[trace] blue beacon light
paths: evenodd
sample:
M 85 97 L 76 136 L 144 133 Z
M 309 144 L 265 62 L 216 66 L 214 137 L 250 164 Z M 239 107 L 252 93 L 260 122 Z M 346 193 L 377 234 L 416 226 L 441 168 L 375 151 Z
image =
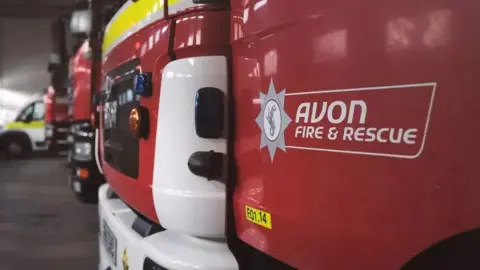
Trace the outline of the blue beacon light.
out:
M 150 97 L 152 94 L 152 79 L 151 73 L 141 73 L 134 76 L 134 93 L 144 97 Z

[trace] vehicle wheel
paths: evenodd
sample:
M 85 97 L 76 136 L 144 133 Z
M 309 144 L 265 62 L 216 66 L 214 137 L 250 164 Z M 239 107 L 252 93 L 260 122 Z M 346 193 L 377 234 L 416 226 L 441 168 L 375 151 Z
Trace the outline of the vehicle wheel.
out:
M 77 194 L 78 198 L 82 203 L 87 204 L 97 204 L 98 202 L 98 196 L 95 195 L 97 194 Z
M 400 270 L 423 270 L 427 269 L 444 270 L 451 270 L 455 269 L 468 270 L 475 270 L 480 269 L 480 261 L 478 258 L 478 252 L 480 249 L 480 228 L 459 234 L 437 243 L 423 251 L 413 258 L 405 265 Z
M 83 203 L 88 204 L 97 204 L 98 202 L 98 189 L 97 189 L 90 187 L 86 187 L 81 190 L 81 192 L 77 193 L 76 194 L 77 198 Z
M 51 145 L 48 149 L 48 155 L 52 157 L 57 157 L 58 155 L 58 150 L 56 145 Z
M 4 147 L 7 158 L 12 159 L 21 158 L 26 156 L 31 150 L 29 146 L 27 141 L 15 138 L 9 138 L 5 143 Z
M 91 194 L 89 195 L 78 195 L 79 200 L 83 203 L 86 204 L 96 204 L 98 203 L 98 199 L 97 196 L 92 196 Z

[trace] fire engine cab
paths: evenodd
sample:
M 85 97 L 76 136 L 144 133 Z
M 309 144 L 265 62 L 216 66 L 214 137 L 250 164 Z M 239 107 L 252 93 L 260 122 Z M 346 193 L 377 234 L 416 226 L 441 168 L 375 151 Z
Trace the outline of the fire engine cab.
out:
M 52 22 L 52 45 L 53 49 L 48 66 L 48 70 L 51 77 L 51 83 L 45 96 L 45 136 L 49 151 L 54 154 L 68 150 L 68 142 L 67 137 L 69 129 L 68 110 L 67 84 L 68 62 L 68 54 L 66 46 L 65 27 L 66 18 L 61 17 Z
M 71 22 L 70 29 L 75 41 L 74 50 L 75 54 L 70 58 L 69 75 L 69 82 L 68 93 L 70 102 L 69 107 L 70 130 L 69 137 L 69 160 L 71 171 L 69 178 L 69 184 L 73 191 L 82 202 L 92 203 L 97 201 L 98 197 L 98 187 L 105 182 L 102 174 L 101 167 L 97 165 L 95 155 L 95 147 L 98 143 L 98 133 L 95 132 L 95 119 L 96 107 L 92 104 L 94 95 L 100 88 L 100 68 L 100 54 L 93 51 L 95 47 L 90 44 L 96 42 L 88 37 L 97 38 L 90 32 L 97 33 L 100 29 L 92 29 L 92 23 L 91 12 L 88 1 L 81 1 L 77 3 L 75 12 L 71 15 Z
M 128 264 L 131 269 L 154 269 L 161 266 L 167 269 L 237 269 L 238 265 L 225 240 L 226 204 L 226 159 L 222 158 L 227 152 L 227 108 L 229 33 L 228 29 L 229 13 L 225 5 L 209 5 L 197 4 L 190 1 L 171 1 L 168 5 L 162 1 L 143 1 L 126 1 L 119 9 L 106 28 L 103 43 L 103 71 L 104 75 L 100 140 L 100 149 L 104 173 L 109 184 L 100 188 L 99 201 L 101 228 L 100 268 L 124 269 L 121 264 Z M 195 99 L 198 103 L 197 119 L 195 119 Z M 206 168 L 204 163 L 210 161 L 212 168 Z M 199 127 L 195 132 L 195 120 Z
M 480 95 L 475 84 L 480 63 L 478 25 L 478 1 L 331 1 L 311 0 L 296 2 L 281 0 L 138 0 L 124 1 L 108 24 L 103 40 L 102 85 L 99 156 L 107 182 L 99 191 L 100 239 L 100 269 L 405 269 L 479 269 L 477 252 L 480 244 L 480 202 L 478 192 L 480 173 L 475 162 L 480 145 L 476 120 Z

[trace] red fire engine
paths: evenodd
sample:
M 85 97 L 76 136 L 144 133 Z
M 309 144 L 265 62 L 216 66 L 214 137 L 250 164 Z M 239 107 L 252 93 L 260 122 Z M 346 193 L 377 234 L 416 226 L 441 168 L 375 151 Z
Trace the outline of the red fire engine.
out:
M 101 229 L 100 269 L 379 269 L 479 269 L 476 252 L 480 244 L 477 156 L 479 147 L 475 117 L 479 109 L 475 80 L 478 68 L 480 37 L 477 30 L 479 3 L 453 1 L 303 1 L 298 3 L 284 0 L 175 0 L 165 1 L 142 0 L 125 2 L 106 28 L 103 46 L 103 92 L 100 137 L 100 149 L 104 173 L 108 183 L 99 189 Z
M 95 119 L 96 107 L 92 104 L 95 93 L 99 91 L 100 87 L 100 55 L 92 49 L 96 49 L 95 43 L 97 43 L 96 34 L 101 30 L 91 28 L 91 12 L 87 1 L 77 2 L 76 10 L 72 15 L 70 28 L 77 45 L 74 49 L 75 53 L 70 60 L 69 83 L 69 95 L 71 102 L 69 108 L 70 127 L 69 142 L 69 161 L 71 169 L 71 173 L 69 176 L 69 182 L 73 191 L 81 201 L 89 203 L 96 202 L 99 186 L 105 182 L 101 171 L 101 167 L 97 165 L 95 155 L 95 147 L 98 142 L 98 133 L 95 132 Z
M 57 153 L 68 149 L 67 135 L 69 130 L 68 111 L 67 83 L 68 63 L 68 55 L 66 46 L 65 31 L 65 17 L 60 17 L 52 23 L 52 36 L 53 48 L 48 67 L 51 77 L 51 83 L 44 98 L 45 104 L 45 136 L 48 148 L 51 153 Z

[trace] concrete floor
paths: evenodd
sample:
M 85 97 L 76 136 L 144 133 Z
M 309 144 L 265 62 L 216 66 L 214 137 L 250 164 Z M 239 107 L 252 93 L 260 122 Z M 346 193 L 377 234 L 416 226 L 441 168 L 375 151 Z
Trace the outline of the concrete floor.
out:
M 65 158 L 37 158 L 11 161 L 0 160 L 0 270 L 17 270 L 21 269 L 58 270 L 82 270 L 97 269 L 98 253 L 98 218 L 96 205 L 86 205 L 79 203 L 67 186 L 67 170 Z

